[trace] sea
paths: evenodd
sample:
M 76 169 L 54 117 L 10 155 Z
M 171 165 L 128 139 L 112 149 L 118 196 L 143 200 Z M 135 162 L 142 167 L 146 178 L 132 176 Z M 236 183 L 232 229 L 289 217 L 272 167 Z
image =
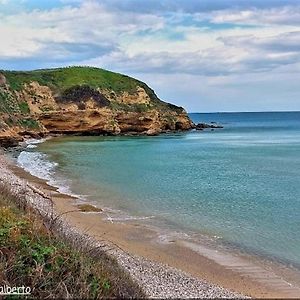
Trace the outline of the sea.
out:
M 300 112 L 260 112 L 256 113 L 193 113 L 189 115 L 195 123 L 203 122 L 223 125 L 223 129 L 169 133 L 154 137 L 136 136 L 62 137 L 43 141 L 28 141 L 28 147 L 18 156 L 18 164 L 34 175 L 46 180 L 63 192 L 79 196 L 81 200 L 91 202 L 107 210 L 114 219 L 123 222 L 130 220 L 147 220 L 158 227 L 164 227 L 183 236 L 206 237 L 220 244 L 287 265 L 300 270 Z

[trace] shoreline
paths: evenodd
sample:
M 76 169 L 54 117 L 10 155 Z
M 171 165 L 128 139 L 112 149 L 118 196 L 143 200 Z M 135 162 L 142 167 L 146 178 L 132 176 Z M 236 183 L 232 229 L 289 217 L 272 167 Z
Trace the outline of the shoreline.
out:
M 168 243 L 157 243 L 158 234 L 148 226 L 146 226 L 135 221 L 128 224 L 118 223 L 113 223 L 103 218 L 103 213 L 83 213 L 76 209 L 76 198 L 69 195 L 59 193 L 56 188 L 49 186 L 46 182 L 31 175 L 21 168 L 10 163 L 8 167 L 14 174 L 26 181 L 35 186 L 44 193 L 51 196 L 55 209 L 58 214 L 64 214 L 64 220 L 85 234 L 88 233 L 94 240 L 110 242 L 114 245 L 123 249 L 131 256 L 137 254 L 144 265 L 143 257 L 150 260 L 159 265 L 161 264 L 168 265 L 177 269 L 174 273 L 184 271 L 186 276 L 195 280 L 201 280 L 197 283 L 206 292 L 214 294 L 206 294 L 212 297 L 224 297 L 220 293 L 224 293 L 231 297 L 241 296 L 241 294 L 253 297 L 265 298 L 278 297 L 298 297 L 300 289 L 295 288 L 278 276 L 240 257 L 226 253 L 218 252 L 201 245 L 175 240 Z M 186 290 L 184 293 L 173 295 L 177 297 L 206 297 L 202 294 L 195 294 L 196 287 L 191 288 L 187 283 L 186 287 L 181 285 L 181 289 L 189 287 L 189 296 Z M 165 297 L 169 294 L 160 293 L 158 297 Z M 230 293 L 228 290 L 234 290 L 240 294 Z M 163 284 L 168 286 L 170 278 Z M 212 281 L 216 286 L 207 283 Z M 223 286 L 226 290 L 220 289 L 219 286 Z M 152 293 L 148 292 L 149 295 L 156 296 Z
M 80 219 L 78 224 L 68 217 L 74 215 L 76 220 L 80 211 L 73 206 L 72 202 L 76 198 L 59 193 L 56 189 L 48 185 L 45 181 L 35 177 L 26 172 L 14 164 L 7 156 L 2 153 L 0 148 L 0 183 L 11 189 L 15 194 L 20 195 L 25 199 L 25 203 L 34 210 L 41 216 L 48 226 L 51 226 L 57 234 L 73 246 L 80 243 L 82 249 L 84 248 L 88 251 L 104 252 L 114 258 L 119 264 L 132 278 L 142 289 L 148 298 L 239 298 L 243 297 L 241 294 L 235 293 L 218 286 L 193 277 L 191 275 L 167 265 L 155 262 L 137 255 L 134 255 L 122 249 L 122 245 L 117 245 L 110 239 L 105 237 L 105 233 L 100 236 L 93 234 L 88 230 L 94 225 L 80 224 Z M 57 204 L 63 202 L 65 208 L 72 208 L 64 210 Z

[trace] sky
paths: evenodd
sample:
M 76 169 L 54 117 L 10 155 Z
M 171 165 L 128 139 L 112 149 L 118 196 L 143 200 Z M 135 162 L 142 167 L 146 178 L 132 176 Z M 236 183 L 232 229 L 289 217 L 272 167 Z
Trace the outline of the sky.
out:
M 50 0 L 46 1 L 34 0 L 0 0 L 0 69 L 26 70 L 74 65 L 85 65 L 99 67 L 129 75 L 144 81 L 153 88 L 161 99 L 184 107 L 190 112 L 251 111 L 284 111 L 300 110 L 300 0 L 147 0 Z

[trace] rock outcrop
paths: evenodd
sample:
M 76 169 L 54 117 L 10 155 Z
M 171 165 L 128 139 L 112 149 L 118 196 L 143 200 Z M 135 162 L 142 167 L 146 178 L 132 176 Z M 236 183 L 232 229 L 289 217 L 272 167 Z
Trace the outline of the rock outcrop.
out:
M 83 67 L 73 67 L 61 69 L 43 70 L 27 72 L 0 71 L 0 145 L 13 145 L 27 135 L 44 135 L 53 133 L 66 134 L 98 135 L 139 134 L 155 135 L 166 131 L 189 130 L 194 126 L 183 108 L 161 101 L 151 89 L 144 83 L 130 77 L 100 69 Z
M 197 130 L 212 129 L 220 129 L 225 128 L 221 125 L 218 125 L 214 123 L 209 124 L 205 123 L 199 123 L 197 124 L 193 127 Z

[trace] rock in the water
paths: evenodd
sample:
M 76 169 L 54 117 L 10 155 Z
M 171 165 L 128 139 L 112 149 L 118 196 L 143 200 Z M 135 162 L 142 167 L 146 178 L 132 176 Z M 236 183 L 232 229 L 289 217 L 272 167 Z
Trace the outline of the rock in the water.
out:
M 196 130 L 212 129 L 218 129 L 223 128 L 223 126 L 214 124 L 200 123 L 198 123 L 195 127 Z

